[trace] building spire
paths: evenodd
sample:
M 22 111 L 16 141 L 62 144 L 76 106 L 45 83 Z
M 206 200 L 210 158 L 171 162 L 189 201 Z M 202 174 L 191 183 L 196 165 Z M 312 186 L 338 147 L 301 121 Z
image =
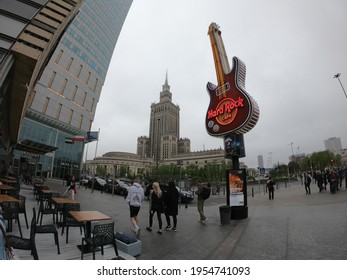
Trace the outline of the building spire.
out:
M 165 81 L 165 85 L 168 85 L 168 71 L 166 68 L 166 76 Z
M 171 101 L 172 95 L 170 91 L 170 87 L 168 83 L 168 71 L 166 68 L 165 83 L 166 84 L 162 85 L 162 90 L 160 94 L 160 101 L 163 102 L 168 100 Z

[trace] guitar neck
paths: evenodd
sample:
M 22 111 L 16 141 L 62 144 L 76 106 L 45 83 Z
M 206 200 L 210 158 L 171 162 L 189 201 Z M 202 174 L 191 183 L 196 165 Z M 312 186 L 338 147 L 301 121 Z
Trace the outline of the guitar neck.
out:
M 224 87 L 225 81 L 225 77 L 224 79 L 225 74 L 229 73 L 230 72 L 230 68 L 228 58 L 225 49 L 223 41 L 221 36 L 221 32 L 219 26 L 215 23 L 211 23 L 209 27 L 208 34 L 210 38 L 211 44 L 214 60 L 216 70 L 218 85 L 220 88 Z M 221 94 L 220 97 L 221 99 L 224 94 Z M 222 90 L 221 93 L 223 92 Z

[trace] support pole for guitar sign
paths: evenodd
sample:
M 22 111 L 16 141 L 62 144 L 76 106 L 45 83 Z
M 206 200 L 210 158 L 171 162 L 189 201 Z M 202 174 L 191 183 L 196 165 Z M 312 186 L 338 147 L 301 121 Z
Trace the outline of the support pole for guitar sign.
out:
M 231 207 L 231 219 L 244 219 L 248 218 L 247 193 L 247 189 L 246 172 L 244 169 L 240 169 L 239 162 L 239 157 L 245 157 L 245 149 L 244 145 L 243 134 L 238 134 L 232 133 L 224 136 L 225 150 L 225 158 L 231 159 L 232 163 L 232 170 L 226 170 L 227 205 Z

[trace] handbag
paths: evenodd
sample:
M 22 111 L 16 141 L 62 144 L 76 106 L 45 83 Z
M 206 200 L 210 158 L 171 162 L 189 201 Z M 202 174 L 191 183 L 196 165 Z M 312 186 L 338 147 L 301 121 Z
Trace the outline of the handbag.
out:
M 5 251 L 7 258 L 7 260 L 20 260 L 20 259 L 11 245 L 6 233 L 5 229 L 3 228 L 2 224 L 0 224 L 0 228 L 4 237 L 5 237 L 6 242 L 5 247 Z

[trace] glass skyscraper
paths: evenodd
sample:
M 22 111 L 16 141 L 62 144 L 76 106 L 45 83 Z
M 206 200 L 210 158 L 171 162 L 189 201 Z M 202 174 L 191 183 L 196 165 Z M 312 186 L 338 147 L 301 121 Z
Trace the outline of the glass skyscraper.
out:
M 15 150 L 14 172 L 19 173 L 31 173 L 31 175 L 40 175 L 58 178 L 62 178 L 69 174 L 80 175 L 81 165 L 83 154 L 84 142 L 66 143 L 64 139 L 86 134 L 90 130 L 112 55 L 122 27 L 133 0 L 84 0 L 80 7 L 79 12 L 72 21 L 63 34 L 34 88 L 33 94 L 29 95 L 26 101 L 27 106 L 19 135 L 18 141 L 29 140 L 49 146 L 56 147 L 55 151 L 40 156 L 34 170 L 32 163 L 32 155 Z

